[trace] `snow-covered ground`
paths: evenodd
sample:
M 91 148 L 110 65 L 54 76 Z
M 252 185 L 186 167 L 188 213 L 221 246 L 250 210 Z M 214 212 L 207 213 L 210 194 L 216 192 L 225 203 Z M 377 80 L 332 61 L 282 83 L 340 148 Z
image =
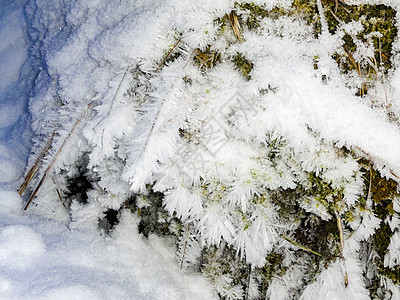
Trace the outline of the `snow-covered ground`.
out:
M 24 7 L 28 1 L 24 0 L 11 1 L 1 0 L 0 5 L 0 299 L 188 299 L 213 299 L 211 287 L 199 274 L 193 275 L 184 274 L 175 261 L 175 246 L 167 241 L 152 236 L 147 240 L 137 233 L 137 225 L 135 219 L 127 215 L 111 237 L 101 236 L 99 232 L 78 225 L 71 229 L 58 222 L 22 213 L 22 202 L 16 190 L 16 182 L 23 174 L 30 145 L 28 103 L 31 85 L 37 73 L 29 53 L 29 42 L 27 32 L 27 21 Z
M 0 185 L 10 183 L 18 179 L 22 174 L 25 168 L 29 145 L 29 126 L 27 113 L 28 103 L 28 96 L 31 80 L 23 73 L 29 68 L 28 51 L 28 45 L 26 33 L 26 21 L 24 16 L 23 5 L 28 1 L 7 1 L 1 0 L 0 5 L 0 119 Z M 20 77 L 25 79 L 19 81 Z
M 20 200 L 17 193 L 1 191 L 0 196 L 0 299 L 172 299 L 213 299 L 211 288 L 201 275 L 189 275 L 180 270 L 175 259 L 174 246 L 168 245 L 168 241 L 152 236 L 148 240 L 138 234 L 136 220 L 130 215 L 125 215 L 121 224 L 111 237 L 104 237 L 95 231 L 84 229 L 81 225 L 71 230 L 54 221 L 22 215 L 20 211 Z

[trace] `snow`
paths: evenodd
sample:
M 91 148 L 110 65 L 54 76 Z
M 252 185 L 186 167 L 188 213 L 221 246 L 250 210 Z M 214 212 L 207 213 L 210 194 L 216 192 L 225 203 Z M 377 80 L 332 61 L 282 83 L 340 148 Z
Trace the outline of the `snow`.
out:
M 83 224 L 75 225 L 74 229 L 70 229 L 55 221 L 24 215 L 20 212 L 20 200 L 17 193 L 3 191 L 0 195 L 0 299 L 145 299 L 214 299 L 209 283 L 198 274 L 188 274 L 179 269 L 175 259 L 174 247 L 170 241 L 153 236 L 146 239 L 137 232 L 137 219 L 130 214 L 124 214 L 120 225 L 110 237 L 101 236 L 99 232 L 90 230 Z
M 27 83 L 20 79 L 20 74 L 24 69 L 24 65 L 27 61 L 28 53 L 25 30 L 25 17 L 22 7 L 26 1 L 3 1 L 1 5 L 0 18 L 0 34 L 1 38 L 0 49 L 0 138 L 0 185 L 7 184 L 16 181 L 23 173 L 25 166 L 25 161 L 27 153 L 27 146 L 26 133 L 27 129 L 26 120 L 27 103 L 26 90 Z
M 319 141 L 362 152 L 390 177 L 400 173 L 400 130 L 382 109 L 371 108 L 370 102 L 353 95 L 359 79 L 343 78 L 330 55 L 341 47 L 341 35 L 329 35 L 323 20 L 323 34 L 316 40 L 307 25 L 285 17 L 265 20 L 257 33 L 245 31 L 245 42 L 234 44 L 232 37 L 220 35 L 214 20 L 232 11 L 234 1 L 166 1 L 92 0 L 88 1 L 2 0 L 0 15 L 0 298 L 17 299 L 212 299 L 215 295 L 210 286 L 201 275 L 184 273 L 175 261 L 175 241 L 150 235 L 147 240 L 137 232 L 139 218 L 123 211 L 120 223 L 109 237 L 99 234 L 96 222 L 106 207 L 119 210 L 131 191 L 142 191 L 159 176 L 165 180 L 159 180 L 156 187 L 166 194 L 164 204 L 171 216 L 174 212 L 183 222 L 195 220 L 202 236 L 201 243 L 210 246 L 228 242 L 250 263 L 261 267 L 265 262 L 265 254 L 279 241 L 277 213 L 272 205 L 259 206 L 253 210 L 249 201 L 263 189 L 291 188 L 297 184 L 285 166 L 261 165 L 252 158 L 265 155 L 250 142 L 260 145 L 268 131 L 285 137 L 287 144 L 302 161 L 302 169 L 322 175 L 336 188 L 344 187 L 346 204 L 351 208 L 362 190 L 361 178 L 355 176 L 358 166 L 355 161 L 336 158 L 335 153 L 316 144 L 311 132 L 317 133 Z M 351 296 L 368 297 L 360 276 L 361 266 L 357 255 L 360 240 L 370 236 L 376 227 L 365 226 L 363 238 L 346 243 L 346 266 L 339 260 L 321 273 L 317 281 L 305 290 L 304 299 Z M 22 201 L 15 189 L 25 171 L 34 161 L 54 131 L 55 146 L 43 162 L 48 165 L 67 136 L 71 135 L 60 158 L 56 161 L 40 191 L 37 203 L 26 213 L 21 212 Z M 90 171 L 111 175 L 98 180 L 99 192 L 91 190 L 87 205 L 72 201 L 69 213 L 61 206 L 54 186 L 65 186 L 57 173 L 61 169 L 70 176 L 76 173 L 77 156 L 87 152 Z M 229 55 L 241 53 L 253 63 L 251 86 L 235 69 L 231 62 L 223 61 L 205 75 L 189 63 L 196 48 L 203 49 L 215 42 L 214 48 Z M 197 153 L 201 157 L 190 156 L 193 149 L 179 143 L 178 129 L 188 125 L 200 131 L 219 127 L 219 144 L 205 143 Z M 241 125 L 239 117 L 228 142 L 225 135 L 228 130 L 220 122 L 235 95 L 239 101 L 252 99 L 253 116 Z M 281 278 L 274 278 L 268 293 L 272 298 L 289 297 L 288 286 L 299 287 L 299 268 Z M 177 39 L 180 32 L 182 57 L 164 68 L 150 79 L 128 72 L 135 68 L 143 73 L 154 70 Z M 396 70 L 388 75 L 389 99 L 396 115 L 400 110 L 400 70 L 397 59 L 394 63 Z M 389 266 L 398 265 L 398 230 L 391 240 L 385 263 Z M 327 220 L 331 218 L 327 210 L 312 199 L 301 204 L 305 209 Z M 150 95 L 145 104 L 126 101 L 125 94 L 129 87 L 136 92 Z M 249 224 L 237 223 L 231 207 L 239 207 L 243 213 L 253 213 Z M 350 3 L 387 3 L 399 10 L 400 4 L 394 0 L 355 0 Z M 337 285 L 347 267 L 351 284 L 347 290 Z M 359 22 L 345 24 L 342 29 L 353 34 L 362 29 Z M 184 154 L 189 156 L 181 166 L 169 165 L 171 158 Z M 291 0 L 275 0 L 266 3 L 268 9 L 276 5 L 289 7 Z M 371 49 L 360 47 L 355 57 L 360 59 L 371 56 Z M 277 87 L 277 93 L 260 95 L 258 91 L 268 86 Z M 199 184 L 200 177 L 209 179 L 207 197 Z M 186 170 L 188 162 L 201 167 L 193 174 Z M 229 285 L 232 279 L 222 274 L 221 285 Z M 217 179 L 229 187 L 212 186 L 212 179 Z M 189 77 L 193 82 L 189 90 L 181 80 Z M 233 287 L 230 293 L 239 295 L 243 292 L 240 287 Z M 400 43 L 398 39 L 393 49 L 398 59 Z M 313 67 L 313 57 L 318 57 L 318 72 Z M 256 181 L 248 174 L 254 170 L 258 172 Z M 134 80 L 144 83 L 141 87 L 131 85 Z M 198 139 L 210 140 L 205 131 Z M 321 83 L 324 76 L 330 79 L 325 84 Z M 257 5 L 267 1 L 256 0 Z M 223 296 L 229 290 L 221 289 Z

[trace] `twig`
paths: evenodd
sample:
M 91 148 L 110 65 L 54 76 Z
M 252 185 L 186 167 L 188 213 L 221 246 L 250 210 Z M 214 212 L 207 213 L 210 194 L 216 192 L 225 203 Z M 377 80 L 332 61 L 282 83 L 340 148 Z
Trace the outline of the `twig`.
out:
M 175 44 L 165 56 L 163 60 L 159 64 L 156 70 L 155 69 L 156 74 L 161 68 L 164 64 L 167 59 L 169 58 L 172 53 L 176 48 L 181 41 L 181 39 L 179 39 Z
M 285 235 L 283 234 L 281 234 L 281 238 L 282 237 L 289 242 L 294 245 L 306 251 L 321 257 L 323 257 L 324 256 L 319 253 L 307 247 L 302 245 L 299 243 L 292 240 Z
M 351 53 L 345 49 L 344 49 L 348 56 L 350 60 L 357 72 L 360 78 L 363 80 L 363 75 L 362 75 L 360 63 L 357 63 Z M 360 95 L 363 96 L 365 93 L 366 84 L 363 82 L 361 85 L 360 91 Z M 372 64 L 368 59 L 367 61 L 371 64 Z
M 335 14 L 328 6 L 328 10 L 336 20 L 338 23 L 342 25 L 343 23 L 338 17 L 336 14 L 337 13 L 337 9 L 335 7 Z M 338 3 L 337 1 L 336 3 Z
M 27 209 L 39 190 L 47 174 L 50 170 L 54 164 L 61 152 L 66 143 L 71 136 L 74 131 L 81 121 L 83 117 L 87 112 L 91 106 L 93 102 L 93 101 L 88 104 L 86 108 L 81 114 L 77 120 L 72 127 L 67 136 L 64 140 L 59 149 L 56 153 L 53 159 L 50 164 L 45 171 L 39 183 L 33 193 L 30 197 L 27 203 L 24 208 L 24 210 L 28 210 Z

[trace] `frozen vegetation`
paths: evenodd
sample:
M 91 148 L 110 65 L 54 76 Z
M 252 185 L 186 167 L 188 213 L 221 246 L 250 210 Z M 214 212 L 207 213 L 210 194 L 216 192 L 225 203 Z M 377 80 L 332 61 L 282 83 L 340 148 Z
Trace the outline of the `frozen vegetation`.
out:
M 4 298 L 93 299 L 125 298 L 142 299 L 400 299 L 400 153 L 400 41 L 397 28 L 400 22 L 400 3 L 396 0 L 302 1 L 298 0 L 242 1 L 213 0 L 208 1 L 56 0 L 0 0 L 0 113 L 0 296 Z

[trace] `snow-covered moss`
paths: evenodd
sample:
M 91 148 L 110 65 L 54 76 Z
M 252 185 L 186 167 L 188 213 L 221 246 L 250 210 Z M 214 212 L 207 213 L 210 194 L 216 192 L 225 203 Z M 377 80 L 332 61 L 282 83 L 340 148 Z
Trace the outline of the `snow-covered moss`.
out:
M 371 295 L 381 295 L 385 281 L 391 288 L 386 294 L 394 293 L 399 281 L 398 233 L 399 225 L 398 184 L 400 135 L 397 123 L 386 117 L 390 106 L 388 93 L 379 93 L 379 83 L 384 83 L 393 53 L 393 38 L 397 34 L 394 9 L 386 6 L 345 5 L 340 1 L 310 1 L 234 2 L 221 0 L 204 3 L 174 1 L 152 6 L 155 27 L 148 27 L 147 11 L 140 5 L 130 12 L 144 11 L 138 19 L 118 6 L 120 24 L 107 25 L 95 35 L 89 29 L 87 39 L 92 40 L 81 53 L 94 67 L 97 75 L 107 87 L 87 85 L 86 102 L 94 107 L 82 119 L 83 125 L 75 131 L 70 128 L 83 106 L 68 93 L 68 88 L 78 91 L 67 83 L 72 71 L 64 72 L 65 64 L 57 59 L 61 54 L 49 55 L 58 76 L 54 83 L 63 104 L 54 104 L 54 98 L 47 101 L 51 111 L 65 121 L 57 132 L 53 148 L 58 150 L 69 131 L 76 146 L 64 149 L 53 168 L 45 171 L 58 180 L 52 184 L 47 181 L 38 194 L 38 202 L 51 203 L 52 193 L 45 194 L 59 184 L 70 191 L 71 221 L 88 220 L 109 229 L 104 223 L 129 210 L 140 217 L 139 231 L 145 235 L 155 234 L 176 236 L 178 264 L 183 268 L 201 270 L 214 285 L 220 297 L 226 299 L 256 299 L 261 297 L 275 299 L 320 299 L 321 295 L 356 297 L 363 299 Z M 73 178 L 84 178 L 86 201 L 78 201 Z M 44 122 L 48 128 L 57 128 L 55 118 L 35 119 L 39 135 L 45 130 L 37 124 Z M 116 47 L 117 51 L 103 50 L 103 45 Z M 130 40 L 143 37 L 137 45 Z M 134 19 L 126 23 L 124 17 Z

